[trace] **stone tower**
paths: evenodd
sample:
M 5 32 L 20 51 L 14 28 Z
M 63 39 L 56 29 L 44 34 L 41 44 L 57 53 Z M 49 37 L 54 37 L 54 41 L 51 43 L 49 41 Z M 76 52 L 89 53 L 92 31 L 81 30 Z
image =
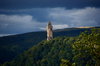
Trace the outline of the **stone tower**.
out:
M 50 21 L 49 20 L 47 27 L 47 40 L 49 40 L 53 39 L 53 27 Z

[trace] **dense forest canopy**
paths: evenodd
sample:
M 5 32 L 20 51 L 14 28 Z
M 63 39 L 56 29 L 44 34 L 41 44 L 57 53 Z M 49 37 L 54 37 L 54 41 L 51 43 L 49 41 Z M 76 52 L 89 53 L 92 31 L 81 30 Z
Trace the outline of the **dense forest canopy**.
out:
M 0 62 L 1 64 L 7 61 L 11 61 L 12 60 L 20 54 L 27 50 L 33 46 L 37 44 L 41 41 L 46 39 L 46 34 L 47 36 L 46 31 L 41 31 L 39 32 L 31 32 L 23 34 L 14 35 L 10 36 L 0 37 Z M 66 36 L 71 37 L 78 36 L 80 33 L 85 31 L 86 30 L 90 31 L 89 30 L 93 28 L 85 28 L 87 29 L 83 28 L 65 28 L 67 29 L 63 29 L 55 30 L 53 31 L 54 35 L 54 37 L 62 36 Z M 98 28 L 97 26 L 96 28 Z
M 100 64 L 100 29 L 92 29 L 91 32 L 87 32 L 87 31 L 83 33 L 80 35 L 79 36 L 77 40 L 73 45 L 73 47 L 75 54 L 74 59 L 77 64 L 81 66 L 85 64 L 87 66 L 99 66 Z
M 52 40 L 48 41 L 43 40 L 43 41 L 34 46 L 20 55 L 15 59 L 10 62 L 7 62 L 1 65 L 2 66 L 98 66 L 100 65 L 99 61 L 100 63 L 100 28 L 96 29 L 92 29 L 91 31 L 86 31 L 82 33 L 77 37 L 66 37 L 68 36 L 61 37 L 57 37 Z

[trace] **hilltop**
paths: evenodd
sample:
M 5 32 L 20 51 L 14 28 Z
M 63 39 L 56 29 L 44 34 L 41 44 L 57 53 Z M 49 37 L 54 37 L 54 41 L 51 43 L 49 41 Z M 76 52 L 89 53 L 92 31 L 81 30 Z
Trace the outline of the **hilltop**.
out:
M 13 59 L 20 54 L 26 50 L 30 48 L 35 45 L 41 41 L 46 39 L 46 32 L 45 31 L 41 31 L 39 32 L 31 32 L 22 34 L 14 35 L 10 36 L 0 37 L 0 63 L 4 63 L 5 61 L 9 61 Z M 64 29 L 56 30 L 54 32 L 54 37 L 60 36 L 64 36 L 73 37 L 77 36 L 82 32 L 86 31 L 87 30 L 88 31 L 92 28 L 86 28 L 88 29 L 84 28 L 68 28 Z
M 68 36 L 61 37 L 57 37 L 53 39 L 48 41 L 46 40 L 44 40 L 34 46 L 26 51 L 10 62 L 7 62 L 2 65 L 5 66 L 98 66 L 100 65 L 99 61 L 100 63 L 100 40 L 99 42 L 100 38 L 100 29 L 93 29 L 89 31 L 86 31 L 80 34 L 79 36 L 75 37 L 66 37 Z
M 72 37 L 68 38 L 70 37 L 59 37 L 55 38 L 53 40 L 47 41 L 45 40 L 39 43 L 28 50 L 26 51 L 17 58 L 14 60 L 10 62 L 5 63 L 4 66 L 8 65 L 11 66 L 59 66 L 61 61 L 61 59 L 66 59 L 71 60 L 73 56 L 72 49 L 71 45 L 72 45 L 75 40 L 75 38 L 70 38 Z

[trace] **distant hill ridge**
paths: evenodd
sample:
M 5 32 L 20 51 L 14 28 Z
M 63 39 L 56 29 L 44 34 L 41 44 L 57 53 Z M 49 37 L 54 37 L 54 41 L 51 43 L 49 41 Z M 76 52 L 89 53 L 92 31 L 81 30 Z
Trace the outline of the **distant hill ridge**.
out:
M 84 26 L 86 27 L 83 26 L 81 27 L 76 27 L 79 28 L 94 28 L 96 27 L 92 27 Z

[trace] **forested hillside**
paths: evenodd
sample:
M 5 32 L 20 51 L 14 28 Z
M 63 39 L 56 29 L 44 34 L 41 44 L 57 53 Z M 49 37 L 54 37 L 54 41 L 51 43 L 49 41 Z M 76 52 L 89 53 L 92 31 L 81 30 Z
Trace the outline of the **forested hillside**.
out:
M 23 52 L 29 48 L 30 48 L 34 45 L 35 45 L 41 41 L 46 39 L 46 35 L 47 35 L 45 31 L 42 31 L 38 32 L 32 32 L 23 34 L 8 36 L 4 37 L 0 37 L 0 63 L 4 63 L 5 61 L 9 61 L 16 57 L 18 55 Z M 54 37 L 61 36 L 66 36 L 70 37 L 77 36 L 82 32 L 86 31 L 87 29 L 88 31 L 92 28 L 86 28 L 88 29 L 82 28 L 66 28 L 68 29 L 64 29 L 56 30 L 54 32 Z
M 45 41 L 45 40 L 39 43 L 23 53 L 23 54 L 20 55 L 15 59 L 10 62 L 7 62 L 0 66 L 98 66 L 100 65 L 99 61 L 100 63 L 100 30 L 99 28 L 97 29 L 93 29 L 90 31 L 86 31 L 80 34 L 79 36 L 75 37 L 65 37 L 67 36 L 61 37 L 57 37 L 52 40 L 48 41 Z
M 61 60 L 63 59 L 67 59 L 71 61 L 72 63 L 73 54 L 72 50 L 72 46 L 71 46 L 75 40 L 75 38 L 60 37 L 58 37 L 50 41 L 45 41 L 45 40 L 41 42 L 35 46 L 34 46 L 27 51 L 26 51 L 17 58 L 11 62 L 3 64 L 5 65 L 4 66 L 11 64 L 9 65 L 13 66 L 56 66 L 60 65 Z

